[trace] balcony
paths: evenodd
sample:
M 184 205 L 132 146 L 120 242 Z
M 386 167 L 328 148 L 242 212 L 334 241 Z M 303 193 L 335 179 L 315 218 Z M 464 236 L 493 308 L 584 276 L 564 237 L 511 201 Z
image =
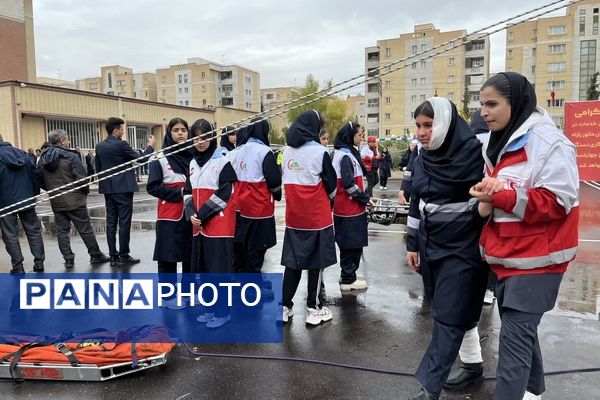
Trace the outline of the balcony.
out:
M 481 66 L 475 67 L 465 68 L 465 75 L 483 74 L 485 71 L 485 66 L 483 65 Z

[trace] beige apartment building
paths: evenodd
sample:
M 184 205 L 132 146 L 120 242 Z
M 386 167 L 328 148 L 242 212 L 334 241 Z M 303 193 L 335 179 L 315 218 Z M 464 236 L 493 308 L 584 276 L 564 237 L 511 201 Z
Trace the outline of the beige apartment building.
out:
M 122 97 L 135 98 L 143 100 L 157 101 L 156 75 L 153 73 L 134 73 L 132 69 L 118 65 L 101 67 L 101 75 L 98 77 L 94 77 L 82 79 L 75 82 L 77 89 L 117 96 Z
M 0 81 L 14 79 L 24 81 L 30 81 L 34 82 L 36 78 L 36 67 L 34 37 L 34 30 L 32 0 L 0 0 L 0 52 L 2 59 L 0 63 Z
M 586 100 L 592 77 L 595 72 L 600 70 L 600 50 L 597 45 L 600 40 L 599 30 L 600 0 L 583 0 L 582 2 L 568 6 L 565 15 L 540 19 L 517 25 L 507 27 L 506 50 L 506 70 L 522 73 L 534 84 L 539 105 L 547 109 L 557 125 L 562 128 L 564 123 L 564 102 L 569 101 Z M 554 100 L 550 95 L 554 91 Z
M 301 88 L 297 87 L 275 87 L 271 88 L 266 88 L 260 89 L 261 103 L 261 110 L 265 112 L 270 110 L 274 110 L 273 113 L 277 113 L 286 109 L 285 104 L 291 102 L 299 92 Z M 288 119 L 287 112 L 269 119 L 273 131 L 274 131 L 280 134 L 286 130 L 291 123 Z M 277 109 L 276 108 L 281 106 L 281 108 Z
M 260 74 L 247 68 L 235 65 L 224 65 L 199 58 L 189 58 L 187 63 L 175 65 L 165 68 L 160 68 L 156 70 L 157 82 L 157 91 L 158 101 L 177 105 L 211 109 L 219 107 L 230 107 L 255 112 L 260 112 Z
M 347 109 L 346 114 L 350 120 L 358 122 L 361 126 L 364 126 L 366 121 L 366 108 L 365 104 L 366 98 L 364 95 L 356 95 L 352 96 L 350 95 L 345 98 Z
M 403 137 L 411 135 L 414 130 L 414 109 L 430 96 L 443 96 L 455 103 L 458 109 L 463 109 L 465 97 L 467 102 L 466 106 L 471 112 L 479 107 L 479 89 L 489 75 L 490 53 L 489 38 L 482 36 L 470 36 L 463 46 L 463 37 L 468 33 L 464 30 L 442 32 L 431 23 L 414 25 L 413 32 L 402 34 L 398 37 L 378 41 L 376 46 L 365 48 L 365 72 L 369 78 L 365 84 L 366 100 L 366 131 L 369 136 L 378 136 L 382 138 Z M 391 67 L 386 66 L 399 59 L 407 59 Z M 378 75 L 378 67 L 383 75 Z

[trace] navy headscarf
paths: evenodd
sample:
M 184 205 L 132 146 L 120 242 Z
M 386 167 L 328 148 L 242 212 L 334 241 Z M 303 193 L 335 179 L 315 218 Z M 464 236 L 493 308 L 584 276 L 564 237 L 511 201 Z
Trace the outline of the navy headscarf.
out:
M 189 164 L 192 158 L 192 153 L 190 148 L 171 155 L 172 152 L 187 146 L 189 146 L 189 142 L 183 142 L 170 149 L 166 150 L 163 152 L 167 158 L 169 164 L 174 172 L 180 174 L 188 175 L 189 168 Z M 167 129 L 162 146 L 162 149 L 172 146 L 176 144 L 171 135 L 171 129 L 180 122 L 188 131 L 187 140 L 190 136 L 189 128 L 187 122 L 180 118 L 174 118 L 168 123 Z
M 235 145 L 230 142 L 229 139 L 229 135 L 236 134 L 235 130 L 232 126 L 228 126 L 224 128 L 223 128 L 220 142 L 220 146 L 228 151 L 232 151 L 235 147 Z
M 212 157 L 217 146 L 216 141 L 216 133 L 213 126 L 210 122 L 205 119 L 200 119 L 195 121 L 190 130 L 192 137 L 199 137 L 203 140 L 210 140 L 209 146 L 206 150 L 202 152 L 198 151 L 194 146 L 193 150 L 193 156 L 200 168 L 205 165 Z M 209 134 L 207 133 L 213 131 Z
M 487 147 L 486 154 L 490 161 L 495 166 L 498 161 L 499 154 L 504 148 L 512 135 L 531 115 L 536 110 L 537 102 L 535 90 L 529 81 L 523 76 L 514 72 L 503 72 L 498 74 L 500 77 L 490 79 L 501 79 L 502 75 L 507 80 L 510 88 L 510 94 L 511 116 L 508 124 L 503 130 L 491 132 Z
M 359 124 L 348 122 L 342 128 L 337 134 L 334 140 L 334 149 L 338 149 L 345 148 L 349 149 L 360 165 L 364 176 L 367 174 L 366 168 L 361 158 L 360 154 L 354 145 L 354 136 L 357 132 L 360 126 Z
M 250 138 L 254 138 L 260 141 L 267 146 L 270 146 L 269 139 L 269 122 L 261 117 L 256 117 L 251 120 L 254 124 L 245 127 L 246 131 L 246 136 L 243 143 L 246 143 Z
M 286 144 L 294 148 L 298 148 L 305 144 L 306 142 L 313 141 L 320 143 L 319 134 L 322 127 L 322 117 L 316 110 L 310 110 L 300 114 L 287 130 L 286 135 Z
M 441 113 L 443 108 L 445 113 L 449 112 L 449 123 L 442 133 L 445 137 L 439 148 L 421 152 L 422 163 L 426 174 L 436 180 L 447 183 L 470 183 L 483 179 L 484 163 L 481 150 L 482 144 L 476 137 L 473 131 L 469 126 L 458 114 L 455 105 L 445 98 L 432 98 L 428 100 L 434 109 L 434 126 L 437 126 L 436 113 Z M 438 122 L 443 117 L 438 115 Z M 442 105 L 442 109 L 437 108 Z

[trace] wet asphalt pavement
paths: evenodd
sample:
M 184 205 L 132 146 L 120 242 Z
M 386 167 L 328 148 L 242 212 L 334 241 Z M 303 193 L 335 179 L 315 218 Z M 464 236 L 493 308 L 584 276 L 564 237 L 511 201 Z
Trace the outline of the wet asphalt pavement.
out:
M 390 371 L 414 372 L 430 340 L 431 316 L 430 309 L 422 304 L 422 285 L 420 276 L 410 271 L 405 262 L 404 225 L 383 226 L 370 224 L 369 245 L 359 271 L 368 279 L 369 289 L 342 296 L 338 285 L 339 265 L 327 268 L 324 274 L 329 306 L 333 313 L 333 320 L 313 328 L 305 326 L 303 300 L 306 293 L 304 277 L 296 296 L 295 316 L 284 328 L 284 343 L 253 345 L 201 345 L 194 347 L 201 352 L 256 355 L 311 359 Z M 64 382 L 52 381 L 0 382 L 0 399 L 312 399 L 408 399 L 421 386 L 411 377 L 293 361 L 219 358 L 193 355 L 184 347 L 178 347 L 169 356 L 168 365 L 104 382 Z M 581 194 L 580 248 L 577 258 L 564 278 L 556 308 L 542 319 L 539 333 L 546 371 L 600 367 L 600 190 L 583 184 Z M 156 265 L 151 259 L 154 243 L 153 225 L 156 203 L 143 189 L 135 198 L 131 245 L 132 255 L 142 259 L 141 263 L 132 267 L 130 272 L 156 272 Z M 600 372 L 547 376 L 544 400 L 573 399 L 600 399 Z M 494 377 L 497 359 L 499 319 L 495 306 L 484 306 L 479 327 L 486 376 Z M 65 272 L 52 229 L 49 206 L 38 206 L 37 210 L 45 222 L 46 272 Z M 441 399 L 492 399 L 495 381 L 489 380 L 460 392 L 443 392 Z M 279 263 L 283 232 L 284 205 L 277 205 L 278 245 L 268 251 L 264 268 L 265 272 L 284 272 Z M 103 197 L 91 194 L 88 202 L 101 248 L 106 250 Z M 72 236 L 72 246 L 77 255 L 74 272 L 113 272 L 107 264 L 92 269 L 88 262 L 89 258 L 79 237 Z M 374 191 L 377 197 L 397 198 L 399 182 L 391 180 L 386 191 Z M 0 272 L 7 272 L 11 266 L 3 247 L 0 251 Z M 21 240 L 26 269 L 31 271 L 32 259 L 25 241 Z

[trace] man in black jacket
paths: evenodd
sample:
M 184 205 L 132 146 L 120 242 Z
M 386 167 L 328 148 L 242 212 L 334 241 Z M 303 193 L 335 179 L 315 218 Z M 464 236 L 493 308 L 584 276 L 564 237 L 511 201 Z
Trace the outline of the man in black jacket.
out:
M 0 212 L 0 216 L 26 206 L 31 207 L 0 218 L 0 227 L 7 251 L 10 255 L 12 268 L 11 273 L 20 274 L 25 272 L 23 265 L 24 259 L 19 242 L 18 219 L 20 220 L 29 244 L 31 252 L 34 257 L 34 272 L 44 272 L 45 251 L 42 236 L 42 227 L 35 210 L 34 199 L 16 206 L 8 207 L 14 204 L 39 194 L 39 177 L 30 157 L 27 153 L 14 147 L 9 142 L 4 142 L 0 134 L 0 208 L 7 208 Z
M 110 178 L 99 181 L 99 193 L 104 194 L 106 207 L 107 228 L 106 230 L 111 266 L 128 265 L 137 263 L 141 260 L 129 256 L 130 231 L 133 206 L 133 194 L 139 190 L 134 170 L 129 170 Z M 108 135 L 106 139 L 96 145 L 95 167 L 100 179 L 131 167 L 131 161 L 153 152 L 155 140 L 151 135 L 148 140 L 148 146 L 144 152 L 140 153 L 131 148 L 127 141 L 121 139 L 125 132 L 124 121 L 119 118 L 112 117 L 107 120 L 106 128 Z M 119 248 L 117 251 L 116 242 L 117 224 L 119 228 Z M 122 167 L 104 174 L 101 173 L 115 167 L 123 164 L 128 163 Z
M 93 230 L 87 208 L 87 196 L 89 192 L 89 185 L 50 200 L 56 223 L 58 244 L 65 261 L 65 268 L 73 268 L 75 255 L 70 247 L 70 231 L 72 222 L 82 239 L 88 250 L 91 264 L 108 262 L 109 258 L 101 252 Z M 68 149 L 70 144 L 67 132 L 63 130 L 57 129 L 50 132 L 48 136 L 50 146 L 44 150 L 40 158 L 38 166 L 42 174 L 42 187 L 46 190 L 52 190 L 87 177 L 87 171 L 76 152 Z M 65 190 L 73 189 L 76 186 L 69 186 Z

